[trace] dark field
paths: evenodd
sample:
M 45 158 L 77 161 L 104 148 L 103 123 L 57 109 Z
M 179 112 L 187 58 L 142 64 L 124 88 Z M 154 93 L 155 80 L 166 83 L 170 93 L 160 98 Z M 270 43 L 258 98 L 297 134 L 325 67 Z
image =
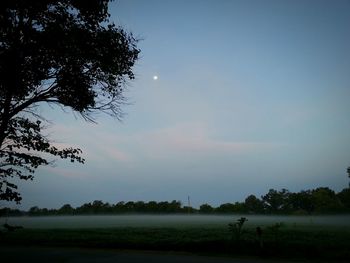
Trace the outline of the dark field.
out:
M 128 216 L 141 221 L 139 226 L 131 222 L 132 227 L 123 224 L 118 227 L 103 227 L 97 224 L 95 228 L 91 226 L 83 228 L 63 228 L 61 224 L 56 228 L 46 224 L 46 228 L 29 228 L 19 229 L 12 232 L 2 231 L 0 245 L 13 246 L 73 247 L 108 249 L 120 249 L 188 252 L 207 255 L 252 256 L 267 258 L 289 259 L 326 261 L 345 261 L 350 259 L 350 229 L 348 220 L 339 225 L 328 223 L 321 224 L 322 220 L 315 218 L 304 223 L 289 221 L 278 223 L 251 219 L 243 226 L 239 237 L 234 233 L 229 231 L 228 222 L 218 220 L 210 225 L 203 217 L 201 223 L 189 222 L 185 223 L 178 218 L 172 222 L 168 221 L 175 216 L 169 217 L 167 222 L 159 223 L 155 218 L 168 218 L 160 216 L 142 220 L 142 216 Z M 261 226 L 262 232 L 261 237 L 257 236 L 256 226 Z M 237 217 L 231 216 L 231 221 L 235 222 Z M 97 216 L 95 222 L 99 222 L 102 218 Z M 346 220 L 348 216 L 339 218 Z

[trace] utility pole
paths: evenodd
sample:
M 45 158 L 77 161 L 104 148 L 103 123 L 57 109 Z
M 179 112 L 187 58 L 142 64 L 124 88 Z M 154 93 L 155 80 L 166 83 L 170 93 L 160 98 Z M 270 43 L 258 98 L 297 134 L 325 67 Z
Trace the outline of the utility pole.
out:
M 188 196 L 188 214 L 190 214 L 191 205 L 190 202 L 190 196 Z
M 348 176 L 350 180 L 350 167 L 348 167 L 347 170 Z M 349 189 L 350 187 L 350 181 L 349 183 Z

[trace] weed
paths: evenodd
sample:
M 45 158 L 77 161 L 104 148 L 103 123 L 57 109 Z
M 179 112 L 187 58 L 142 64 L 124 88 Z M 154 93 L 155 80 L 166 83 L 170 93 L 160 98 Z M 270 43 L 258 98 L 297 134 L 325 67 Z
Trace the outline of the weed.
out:
M 241 237 L 244 232 L 243 229 L 242 229 L 245 222 L 249 220 L 248 219 L 244 217 L 241 217 L 241 218 L 237 220 L 238 221 L 234 223 L 230 223 L 228 224 L 229 228 L 230 233 L 231 231 L 232 237 L 232 241 L 233 239 L 236 240 L 238 243 L 241 239 Z

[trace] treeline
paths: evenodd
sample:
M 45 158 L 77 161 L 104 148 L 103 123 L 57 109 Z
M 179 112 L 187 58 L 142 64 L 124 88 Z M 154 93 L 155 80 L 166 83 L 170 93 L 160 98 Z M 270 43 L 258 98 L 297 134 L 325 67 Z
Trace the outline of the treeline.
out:
M 105 203 L 99 200 L 96 200 L 90 203 L 86 203 L 79 207 L 73 208 L 70 204 L 66 204 L 58 209 L 54 209 L 40 208 L 36 206 L 32 207 L 27 211 L 23 211 L 6 208 L 0 209 L 0 215 L 7 214 L 11 216 L 28 215 L 35 215 L 33 216 L 42 215 L 81 215 L 104 214 L 118 214 L 137 213 L 164 214 L 183 213 L 188 211 L 193 212 L 194 209 L 185 207 L 183 207 L 180 201 L 173 200 L 172 202 L 163 201 L 161 202 L 152 201 L 148 202 L 139 201 L 135 202 L 131 201 L 127 202 L 122 201 L 115 204 Z
M 307 190 L 294 193 L 284 189 L 279 191 L 272 189 L 266 194 L 259 198 L 254 195 L 249 195 L 244 202 L 226 203 L 214 208 L 208 204 L 202 204 L 198 209 L 186 206 L 182 206 L 181 202 L 174 200 L 170 202 L 165 201 L 161 202 L 152 201 L 148 202 L 139 201 L 119 202 L 115 204 L 105 203 L 98 200 L 84 204 L 80 207 L 74 208 L 68 203 L 57 209 L 40 208 L 36 206 L 32 207 L 27 211 L 23 211 L 6 208 L 0 209 L 0 215 L 14 216 L 27 215 L 39 216 L 40 215 L 80 215 L 103 214 L 119 214 L 136 213 L 159 214 L 193 213 L 204 214 L 242 214 L 246 213 L 253 214 L 319 214 L 346 213 L 350 213 L 350 188 L 343 189 L 341 192 L 336 193 L 327 187 L 321 187 L 311 190 Z

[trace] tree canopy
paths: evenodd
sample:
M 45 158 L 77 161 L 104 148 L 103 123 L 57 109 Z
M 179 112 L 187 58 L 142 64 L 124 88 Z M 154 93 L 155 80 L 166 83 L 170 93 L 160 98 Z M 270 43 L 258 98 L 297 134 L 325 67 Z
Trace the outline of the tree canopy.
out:
M 31 207 L 27 212 L 14 209 L 6 208 L 0 209 L 0 215 L 16 216 L 25 215 L 35 215 L 39 216 L 56 215 L 79 215 L 102 214 L 132 214 L 136 213 L 155 214 L 176 214 L 180 213 L 185 214 L 191 213 L 206 214 L 264 214 L 295 215 L 313 215 L 330 214 L 349 214 L 350 210 L 350 189 L 346 188 L 337 193 L 327 187 L 319 187 L 319 188 L 297 192 L 291 192 L 285 189 L 279 190 L 270 189 L 269 192 L 259 198 L 252 194 L 246 197 L 244 202 L 225 203 L 218 206 L 214 207 L 206 203 L 199 206 L 199 209 L 193 207 L 183 206 L 180 201 L 172 200 L 171 202 L 167 201 L 150 201 L 146 202 L 142 201 L 120 201 L 113 204 L 99 200 L 84 204 L 75 208 L 69 204 L 65 204 L 58 209 L 48 208 L 40 208 L 36 206 Z M 271 198 L 280 200 L 272 202 L 285 205 L 275 205 L 275 210 L 271 209 Z
M 0 200 L 4 200 L 20 202 L 21 198 L 15 183 L 10 183 L 10 178 L 16 177 L 25 180 L 32 179 L 35 169 L 42 165 L 50 165 L 49 155 L 84 163 L 80 149 L 71 148 L 61 149 L 52 144 L 42 132 L 46 120 L 36 110 L 41 103 L 55 104 L 78 113 L 87 120 L 94 121 L 94 113 L 103 112 L 120 120 L 122 113 L 121 107 L 125 101 L 123 94 L 125 83 L 135 78 L 132 70 L 140 51 L 136 46 L 137 41 L 132 34 L 110 21 L 108 10 L 109 0 L 2 0 L 0 4 Z

